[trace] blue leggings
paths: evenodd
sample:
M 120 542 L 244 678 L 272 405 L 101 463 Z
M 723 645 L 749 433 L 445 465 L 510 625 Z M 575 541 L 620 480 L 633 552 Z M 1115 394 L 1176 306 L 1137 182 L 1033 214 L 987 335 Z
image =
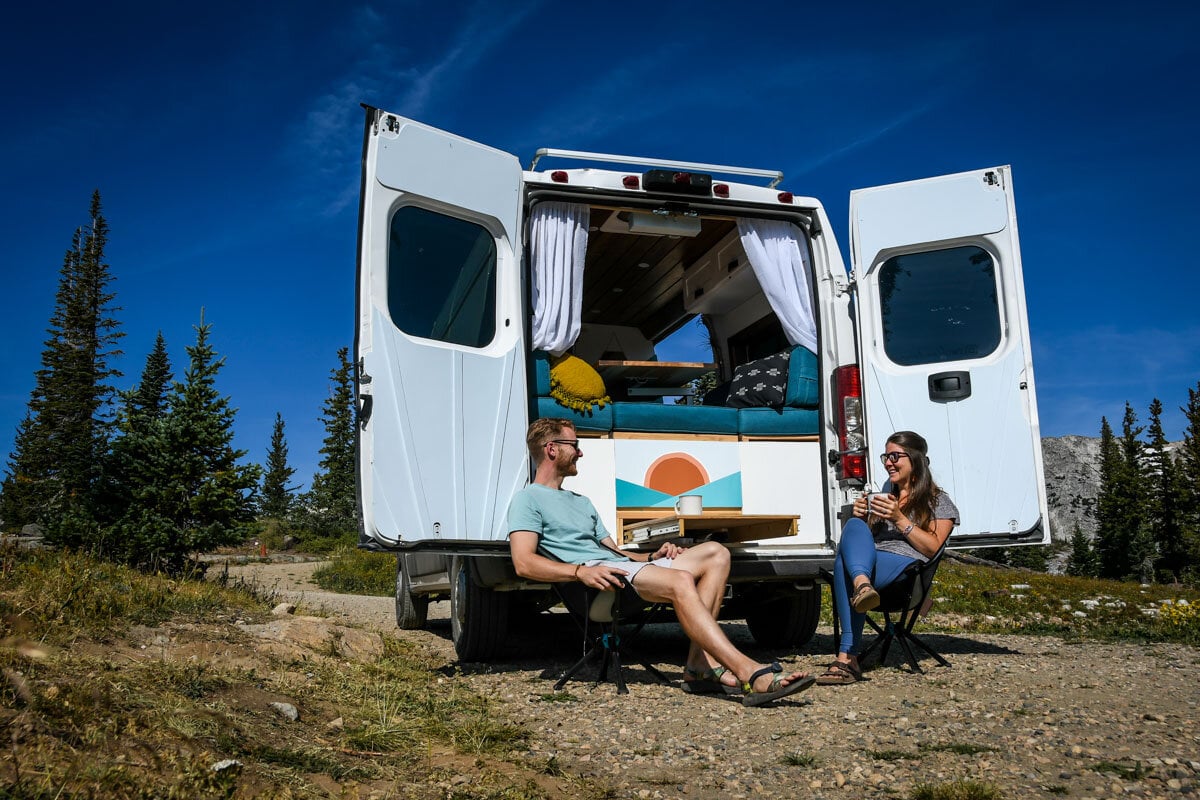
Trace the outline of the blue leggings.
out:
M 852 611 L 850 600 L 854 587 L 854 579 L 859 575 L 867 575 L 877 589 L 886 587 L 897 579 L 906 567 L 915 562 L 913 558 L 877 550 L 871 531 L 863 519 L 853 518 L 844 526 L 835 559 L 833 587 L 834 607 L 841 629 L 840 653 L 856 655 L 860 646 L 866 615 Z

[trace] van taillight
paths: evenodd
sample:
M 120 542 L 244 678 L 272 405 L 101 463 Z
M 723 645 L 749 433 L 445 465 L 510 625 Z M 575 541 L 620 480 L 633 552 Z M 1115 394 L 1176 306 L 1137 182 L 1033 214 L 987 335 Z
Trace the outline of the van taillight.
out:
M 863 421 L 860 372 L 858 365 L 848 365 L 836 368 L 835 377 L 839 418 L 839 443 L 841 474 L 842 479 L 866 479 L 865 448 L 865 431 Z
M 777 196 L 778 201 L 782 203 L 793 203 L 794 197 L 792 193 L 787 191 L 783 191 L 785 192 L 780 192 Z
M 553 171 L 550 176 L 552 181 L 556 182 L 567 183 L 569 179 L 568 173 L 565 171 L 559 170 L 557 171 Z
M 623 177 L 622 181 L 624 188 L 635 190 L 640 188 L 640 177 L 636 175 L 627 175 Z
M 728 198 L 730 193 L 729 185 L 721 183 L 722 184 L 713 184 L 712 191 L 714 196 L 722 198 Z

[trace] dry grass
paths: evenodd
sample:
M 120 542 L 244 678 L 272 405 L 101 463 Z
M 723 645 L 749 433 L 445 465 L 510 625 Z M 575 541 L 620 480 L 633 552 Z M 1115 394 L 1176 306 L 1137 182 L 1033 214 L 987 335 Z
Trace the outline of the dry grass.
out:
M 1186 587 L 1157 584 L 1145 586 L 1134 583 L 1076 577 L 947 562 L 940 567 L 934 582 L 934 609 L 921 622 L 922 629 L 972 633 L 1015 633 L 1033 635 L 1050 635 L 1081 639 L 1122 639 L 1149 642 L 1174 642 L 1200 646 L 1200 591 Z M 828 591 L 823 593 L 822 621 L 828 624 L 832 621 Z
M 604 791 L 520 762 L 513 751 L 528 735 L 496 714 L 488 701 L 462 688 L 400 642 L 385 639 L 384 655 L 371 663 L 353 663 L 316 653 L 286 658 L 267 656 L 235 622 L 264 622 L 269 616 L 266 603 L 247 590 L 199 580 L 174 580 L 138 573 L 78 555 L 1 550 L 0 559 L 0 732 L 7 749 L 0 768 L 0 798 L 255 798 L 380 797 L 533 798 L 590 797 Z M 300 719 L 291 723 L 270 707 L 272 702 L 290 703 L 300 710 Z

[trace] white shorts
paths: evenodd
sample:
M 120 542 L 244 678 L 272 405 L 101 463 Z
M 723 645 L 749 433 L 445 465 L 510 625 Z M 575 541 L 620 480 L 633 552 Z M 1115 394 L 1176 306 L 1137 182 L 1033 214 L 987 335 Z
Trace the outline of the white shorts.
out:
M 650 562 L 632 561 L 619 561 L 614 559 L 592 560 L 584 562 L 584 566 L 594 566 L 601 565 L 612 566 L 626 572 L 626 579 L 632 586 L 635 576 L 645 567 L 651 565 L 664 568 L 673 568 L 673 558 L 660 558 Z

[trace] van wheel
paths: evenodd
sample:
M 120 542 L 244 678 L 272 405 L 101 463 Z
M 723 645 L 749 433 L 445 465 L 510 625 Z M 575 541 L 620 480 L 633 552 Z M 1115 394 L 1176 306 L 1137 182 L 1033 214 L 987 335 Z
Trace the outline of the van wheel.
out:
M 815 633 L 820 618 L 821 591 L 815 586 L 807 590 L 800 590 L 756 604 L 746 612 L 746 622 L 752 636 L 757 644 L 764 647 L 781 647 L 790 646 L 801 647 L 807 643 Z
M 411 580 L 405 554 L 398 554 L 395 588 L 395 602 L 397 626 L 403 630 L 411 630 L 422 629 L 426 624 L 430 600 L 427 596 L 417 595 L 411 591 Z
M 506 594 L 477 585 L 469 559 L 457 555 L 451 562 L 451 633 L 457 656 L 462 661 L 487 661 L 497 653 L 507 633 L 508 611 L 508 598 Z

